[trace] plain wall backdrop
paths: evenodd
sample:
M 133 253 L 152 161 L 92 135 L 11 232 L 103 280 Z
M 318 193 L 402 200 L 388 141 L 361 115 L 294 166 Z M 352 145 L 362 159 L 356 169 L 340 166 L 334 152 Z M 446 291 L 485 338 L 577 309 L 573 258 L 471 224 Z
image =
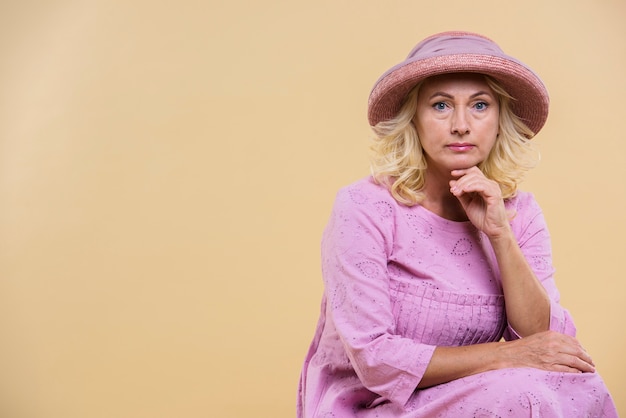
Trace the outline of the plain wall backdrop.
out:
M 539 73 L 551 93 L 551 112 L 547 125 L 536 138 L 543 160 L 522 186 L 534 193 L 544 210 L 553 237 L 554 257 L 562 302 L 574 315 L 582 343 L 591 353 L 622 413 L 626 414 L 626 359 L 624 255 L 626 231 L 626 110 L 626 4 L 624 0 L 424 1 L 335 0 L 299 1 L 32 0 L 4 2 L 0 6 L 0 416 L 6 418 L 294 417 L 299 370 L 315 328 L 322 289 L 318 245 L 337 189 L 368 174 L 369 130 L 365 116 L 368 92 L 381 73 L 404 58 L 417 41 L 435 32 L 458 29 L 486 34 Z

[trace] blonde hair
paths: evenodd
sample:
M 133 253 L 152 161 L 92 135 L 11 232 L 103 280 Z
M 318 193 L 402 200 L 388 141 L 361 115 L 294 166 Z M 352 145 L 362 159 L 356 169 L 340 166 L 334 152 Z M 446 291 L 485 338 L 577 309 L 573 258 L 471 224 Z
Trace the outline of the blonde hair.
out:
M 372 153 L 371 162 L 372 177 L 379 183 L 386 185 L 395 199 L 400 203 L 411 206 L 423 200 L 423 190 L 427 165 L 423 149 L 412 121 L 417 109 L 417 96 L 422 83 L 418 83 L 409 93 L 396 117 L 386 121 L 382 121 L 372 128 L 375 134 L 371 148 Z M 485 76 L 486 82 L 496 95 L 499 103 L 499 135 L 488 157 L 478 166 L 486 177 L 497 182 L 500 186 L 504 199 L 514 196 L 527 171 L 536 166 L 539 156 L 529 140 L 534 134 L 511 109 L 511 103 L 514 99 L 492 78 Z

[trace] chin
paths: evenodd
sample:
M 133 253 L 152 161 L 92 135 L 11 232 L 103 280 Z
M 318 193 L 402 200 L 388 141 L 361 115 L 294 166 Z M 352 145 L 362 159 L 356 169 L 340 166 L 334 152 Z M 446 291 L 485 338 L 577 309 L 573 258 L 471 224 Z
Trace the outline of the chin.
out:
M 456 169 L 458 170 L 471 168 L 475 166 L 479 166 L 480 164 L 484 162 L 484 160 L 469 160 L 464 161 L 458 161 L 453 164 L 450 165 L 454 167 L 451 169 Z
M 453 165 L 451 168 L 451 170 L 463 170 L 471 168 L 475 166 L 479 166 L 477 165 L 481 163 L 469 163 L 465 164 L 461 164 Z

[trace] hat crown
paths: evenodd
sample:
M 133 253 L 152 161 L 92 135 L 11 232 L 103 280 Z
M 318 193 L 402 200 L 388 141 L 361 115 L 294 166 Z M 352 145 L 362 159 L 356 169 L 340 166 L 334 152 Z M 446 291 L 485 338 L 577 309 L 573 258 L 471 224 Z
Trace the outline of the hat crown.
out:
M 475 54 L 488 55 L 511 58 L 506 55 L 497 44 L 490 39 L 481 35 L 465 32 L 445 32 L 427 38 L 415 46 L 407 56 L 407 60 L 419 60 L 439 56 L 463 54 Z

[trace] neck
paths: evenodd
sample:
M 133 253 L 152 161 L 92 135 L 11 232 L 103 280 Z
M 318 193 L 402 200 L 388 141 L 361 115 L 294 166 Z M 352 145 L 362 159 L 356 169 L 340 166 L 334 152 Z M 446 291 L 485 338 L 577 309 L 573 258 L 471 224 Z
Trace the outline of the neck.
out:
M 452 177 L 444 177 L 433 175 L 427 175 L 425 181 L 423 192 L 424 192 L 424 200 L 420 203 L 423 207 L 439 216 L 452 221 L 468 221 L 467 216 L 460 202 L 450 191 L 449 181 L 452 180 Z

